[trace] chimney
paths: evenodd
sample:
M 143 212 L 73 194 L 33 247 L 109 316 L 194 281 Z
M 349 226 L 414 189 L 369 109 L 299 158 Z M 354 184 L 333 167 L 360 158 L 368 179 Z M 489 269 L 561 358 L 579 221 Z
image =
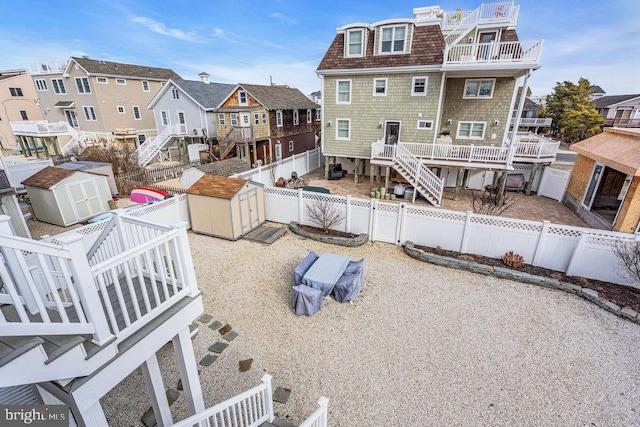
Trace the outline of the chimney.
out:
M 208 84 L 210 83 L 210 75 L 205 72 L 203 72 L 199 74 L 198 75 L 203 83 Z

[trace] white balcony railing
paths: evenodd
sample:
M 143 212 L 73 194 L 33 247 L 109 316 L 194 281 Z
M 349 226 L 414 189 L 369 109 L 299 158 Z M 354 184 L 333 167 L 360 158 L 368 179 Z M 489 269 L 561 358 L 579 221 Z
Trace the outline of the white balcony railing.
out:
M 11 121 L 11 126 L 12 130 L 15 135 L 34 136 L 49 136 L 63 134 L 69 134 L 69 127 L 66 121 L 53 122 L 43 121 Z
M 442 19 L 442 28 L 445 33 L 457 27 L 462 23 L 467 28 L 480 24 L 503 24 L 516 25 L 519 11 L 519 6 L 515 5 L 513 1 L 506 2 L 484 3 L 474 10 L 460 10 L 444 12 Z
M 547 127 L 551 126 L 552 122 L 552 118 L 520 118 L 519 125 L 522 127 Z M 515 124 L 515 116 L 511 121 L 511 125 Z
M 444 65 L 462 65 L 522 63 L 529 65 L 535 64 L 539 64 L 543 40 L 537 40 L 533 41 L 522 41 L 500 42 L 447 45 L 444 52 Z

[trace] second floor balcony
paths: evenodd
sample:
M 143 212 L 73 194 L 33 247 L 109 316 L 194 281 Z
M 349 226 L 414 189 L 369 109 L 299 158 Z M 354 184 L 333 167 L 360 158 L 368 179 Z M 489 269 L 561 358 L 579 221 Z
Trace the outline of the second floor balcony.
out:
M 613 127 L 634 128 L 640 128 L 640 118 L 633 119 L 627 118 L 607 118 L 605 122 L 605 126 Z
M 537 68 L 540 64 L 540 57 L 542 49 L 543 40 L 536 40 L 532 41 L 518 41 L 446 45 L 444 52 L 444 60 L 443 69 L 447 70 L 464 69 L 479 67 L 485 67 L 498 68 L 502 67 L 509 68 Z
M 552 122 L 552 118 L 537 118 L 533 117 L 529 118 L 523 118 L 520 118 L 519 125 L 521 127 L 547 127 L 551 126 Z M 511 125 L 514 125 L 516 118 L 514 117 L 511 121 Z
M 14 135 L 42 137 L 71 134 L 70 127 L 66 121 L 51 122 L 44 120 L 42 121 L 11 121 L 10 124 Z

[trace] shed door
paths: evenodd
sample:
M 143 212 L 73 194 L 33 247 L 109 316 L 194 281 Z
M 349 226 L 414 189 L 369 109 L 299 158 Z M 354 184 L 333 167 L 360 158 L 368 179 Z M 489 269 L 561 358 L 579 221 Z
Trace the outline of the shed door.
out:
M 257 189 L 253 188 L 246 191 L 238 195 L 239 199 L 241 227 L 241 234 L 244 235 L 258 226 L 260 222 L 259 217 L 259 213 Z
M 85 219 L 98 214 L 104 211 L 103 205 L 100 199 L 98 189 L 95 180 L 89 179 L 87 180 L 67 184 L 66 188 L 73 207 L 76 219 L 80 220 Z

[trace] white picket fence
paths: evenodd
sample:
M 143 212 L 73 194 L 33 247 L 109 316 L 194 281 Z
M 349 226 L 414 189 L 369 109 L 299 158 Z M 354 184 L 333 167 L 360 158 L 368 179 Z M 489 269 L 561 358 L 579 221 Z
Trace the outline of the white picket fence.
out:
M 338 225 L 341 231 L 353 233 L 368 233 L 371 241 L 379 241 L 400 245 L 409 240 L 416 244 L 496 258 L 501 258 L 507 251 L 513 251 L 523 256 L 526 263 L 563 272 L 572 276 L 579 276 L 621 284 L 630 284 L 612 249 L 617 240 L 633 242 L 634 236 L 629 234 L 554 224 L 547 221 L 539 222 L 417 206 L 405 203 L 384 202 L 376 199 L 363 199 L 272 187 L 265 187 L 265 214 L 268 221 L 284 223 L 296 222 L 314 226 L 307 214 L 307 207 L 317 200 L 325 200 L 344 213 L 344 220 Z
M 296 172 L 298 176 L 304 175 L 322 166 L 323 158 L 320 147 L 300 154 L 289 157 L 265 166 L 261 166 L 242 173 L 233 175 L 233 177 L 246 179 L 263 184 L 267 186 L 273 186 L 278 179 L 282 177 L 287 179 L 291 177 L 292 172 Z

